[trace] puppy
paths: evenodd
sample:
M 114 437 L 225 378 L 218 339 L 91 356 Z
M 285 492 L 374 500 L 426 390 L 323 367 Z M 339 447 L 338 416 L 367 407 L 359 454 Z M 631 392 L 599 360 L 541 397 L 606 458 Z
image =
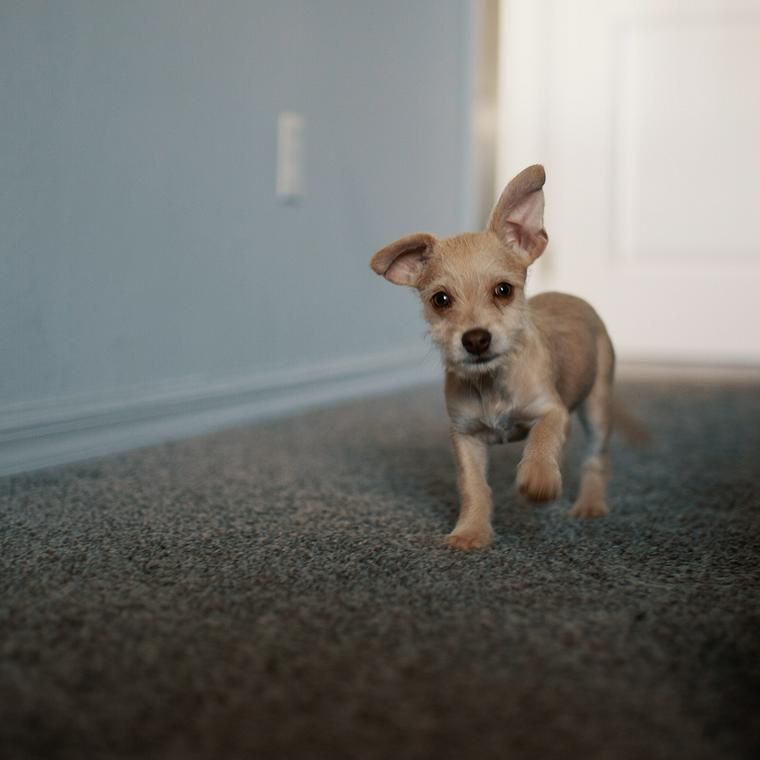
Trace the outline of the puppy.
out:
M 612 388 L 615 364 L 614 350 L 603 323 L 590 304 L 574 296 L 553 292 L 525 298 L 526 269 L 543 253 L 549 239 L 543 225 L 545 171 L 541 165 L 533 165 L 521 172 L 509 183 L 493 209 L 485 231 L 440 239 L 425 233 L 411 234 L 379 250 L 371 259 L 371 269 L 393 283 L 417 288 L 432 338 L 440 348 L 445 369 L 445 392 L 461 507 L 458 522 L 446 540 L 450 546 L 466 550 L 486 547 L 494 539 L 491 524 L 492 500 L 487 478 L 488 445 L 526 439 L 516 478 L 518 490 L 532 502 L 547 502 L 559 498 L 562 484 L 560 462 L 572 411 L 579 415 L 589 439 L 579 493 L 569 515 L 586 519 L 608 514 L 605 492 L 609 471 L 608 450 L 613 414 Z

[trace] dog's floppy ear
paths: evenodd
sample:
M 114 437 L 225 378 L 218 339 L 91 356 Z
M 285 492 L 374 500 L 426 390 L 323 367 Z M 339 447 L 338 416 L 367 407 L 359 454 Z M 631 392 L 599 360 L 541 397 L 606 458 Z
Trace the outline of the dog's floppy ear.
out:
M 487 229 L 493 232 L 504 242 L 518 249 L 527 259 L 528 265 L 541 255 L 548 243 L 548 236 L 543 226 L 544 196 L 542 189 L 545 181 L 545 172 L 543 166 L 536 164 L 525 169 L 512 179 L 501 195 L 492 212 L 488 222 Z
M 394 284 L 416 287 L 432 249 L 435 240 L 434 236 L 426 233 L 417 233 L 402 238 L 386 246 L 374 254 L 370 262 L 370 266 L 376 273 L 381 275 Z

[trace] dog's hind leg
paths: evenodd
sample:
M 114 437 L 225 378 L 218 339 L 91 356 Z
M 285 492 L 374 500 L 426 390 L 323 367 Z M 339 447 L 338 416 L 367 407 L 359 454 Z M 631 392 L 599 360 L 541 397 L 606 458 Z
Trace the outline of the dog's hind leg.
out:
M 596 378 L 589 395 L 578 410 L 578 414 L 585 429 L 588 439 L 588 450 L 583 463 L 579 495 L 569 513 L 572 517 L 588 518 L 604 516 L 609 512 L 606 502 L 606 486 L 610 473 L 608 449 L 612 428 L 613 413 L 612 392 L 614 369 L 614 352 L 606 335 L 599 338 Z

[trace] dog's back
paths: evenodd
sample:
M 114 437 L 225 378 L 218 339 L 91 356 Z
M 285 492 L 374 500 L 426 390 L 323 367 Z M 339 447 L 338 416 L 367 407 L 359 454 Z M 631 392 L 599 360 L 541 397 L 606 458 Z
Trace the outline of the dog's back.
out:
M 606 375 L 611 384 L 614 371 L 614 350 L 604 324 L 592 306 L 579 297 L 557 292 L 545 292 L 529 299 L 528 306 L 531 318 L 549 347 L 554 369 L 556 387 L 564 404 L 571 411 L 585 399 L 599 374 Z

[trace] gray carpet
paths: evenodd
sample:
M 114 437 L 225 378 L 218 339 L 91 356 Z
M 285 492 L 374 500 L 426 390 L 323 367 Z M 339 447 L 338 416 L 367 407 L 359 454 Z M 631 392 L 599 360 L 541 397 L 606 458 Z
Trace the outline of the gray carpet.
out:
M 627 385 L 624 394 L 651 426 L 655 444 L 646 451 L 615 444 L 610 518 L 584 524 L 562 517 L 570 499 L 545 508 L 520 504 L 511 486 L 520 446 L 493 449 L 496 545 L 483 553 L 457 553 L 439 544 L 455 517 L 454 480 L 439 389 L 429 388 L 84 463 L 0 480 L 0 755 L 4 758 L 632 758 L 741 758 L 760 752 L 760 388 L 747 386 Z M 566 492 L 573 493 L 582 436 L 575 431 L 566 464 Z

